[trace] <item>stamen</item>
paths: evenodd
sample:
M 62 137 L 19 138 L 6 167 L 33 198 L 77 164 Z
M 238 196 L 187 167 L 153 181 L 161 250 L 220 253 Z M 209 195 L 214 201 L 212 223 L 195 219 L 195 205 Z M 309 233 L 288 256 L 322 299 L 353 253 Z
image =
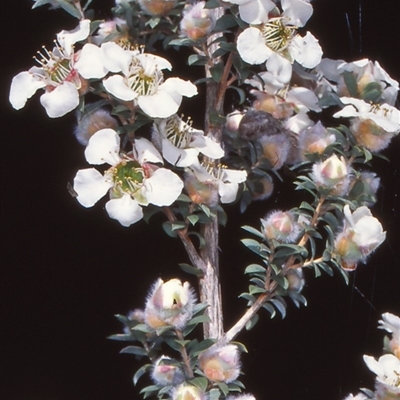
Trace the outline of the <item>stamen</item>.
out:
M 262 33 L 267 46 L 273 50 L 277 52 L 281 52 L 285 50 L 288 46 L 290 42 L 296 31 L 297 27 L 288 25 L 285 25 L 283 20 L 286 18 L 274 18 L 270 19 L 267 23 L 263 25 L 262 29 Z
M 181 115 L 181 119 L 176 115 L 169 118 L 166 124 L 166 136 L 169 141 L 178 148 L 182 149 L 186 148 L 191 141 L 192 133 L 192 125 L 193 121 L 192 121 L 191 117 L 188 117 L 186 124 L 183 120 L 184 115 Z

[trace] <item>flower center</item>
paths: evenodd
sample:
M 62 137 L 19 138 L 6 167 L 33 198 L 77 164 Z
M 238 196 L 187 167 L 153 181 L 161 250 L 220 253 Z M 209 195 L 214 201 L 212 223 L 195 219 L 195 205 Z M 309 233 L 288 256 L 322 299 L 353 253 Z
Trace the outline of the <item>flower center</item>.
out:
M 55 48 L 51 51 L 47 50 L 45 46 L 42 47 L 42 51 L 37 51 L 38 57 L 33 57 L 36 62 L 38 63 L 45 73 L 50 80 L 50 84 L 57 85 L 61 84 L 65 81 L 71 81 L 75 75 L 70 63 L 70 57 L 66 53 L 64 49 L 55 40 Z
M 279 17 L 277 18 L 272 18 L 266 23 L 262 26 L 261 31 L 266 44 L 268 47 L 277 52 L 281 52 L 285 50 L 288 46 L 296 31 L 296 26 L 284 25 L 284 18 Z
M 133 194 L 138 191 L 141 187 L 145 176 L 143 169 L 140 164 L 135 161 L 122 160 L 124 161 L 109 169 L 114 185 L 114 192 L 118 195 L 129 194 Z
M 169 141 L 175 146 L 181 149 L 187 147 L 191 140 L 192 125 L 192 121 L 190 117 L 188 119 L 186 123 L 180 118 L 176 115 L 174 115 L 167 120 L 166 127 L 166 136 Z
M 139 60 L 134 58 L 131 65 L 130 70 L 131 74 L 128 79 L 128 83 L 130 88 L 140 96 L 150 96 L 156 93 L 159 85 L 162 83 L 163 77 L 162 72 L 155 68 L 152 74 L 146 73 Z

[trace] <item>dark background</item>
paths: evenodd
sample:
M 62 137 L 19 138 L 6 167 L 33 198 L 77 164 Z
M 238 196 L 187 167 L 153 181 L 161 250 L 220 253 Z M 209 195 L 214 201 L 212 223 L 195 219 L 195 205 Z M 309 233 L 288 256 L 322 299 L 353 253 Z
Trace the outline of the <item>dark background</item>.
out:
M 143 221 L 126 230 L 108 217 L 101 204 L 91 209 L 83 209 L 68 193 L 66 187 L 79 168 L 86 167 L 83 152 L 71 133 L 74 121 L 73 115 L 53 120 L 47 118 L 37 96 L 19 113 L 8 104 L 9 85 L 13 76 L 33 65 L 31 58 L 43 43 L 49 47 L 57 31 L 74 28 L 77 22 L 60 11 L 30 10 L 31 0 L 13 0 L 2 4 L 1 43 L 1 163 L 2 291 L 1 352 L 1 391 L 3 400 L 82 400 L 139 399 L 138 388 L 133 387 L 131 377 L 140 364 L 131 356 L 117 354 L 122 344 L 106 340 L 107 336 L 120 331 L 120 325 L 112 315 L 142 306 L 149 286 L 160 276 L 165 280 L 177 275 L 183 279 L 190 279 L 178 270 L 177 263 L 187 261 L 179 242 L 165 236 L 160 226 L 161 218 L 152 220 L 149 228 Z M 383 333 L 375 328 L 382 312 L 400 313 L 400 249 L 399 159 L 400 141 L 397 137 L 385 153 L 392 162 L 376 161 L 374 165 L 382 180 L 378 202 L 373 210 L 387 232 L 387 240 L 370 259 L 367 265 L 361 265 L 352 276 L 348 287 L 339 276 L 314 279 L 311 270 L 307 275 L 307 285 L 303 292 L 310 304 L 300 309 L 290 306 L 285 321 L 278 318 L 270 321 L 266 312 L 255 329 L 238 337 L 248 346 L 249 354 L 243 356 L 244 384 L 260 400 L 338 400 L 361 387 L 373 387 L 373 376 L 363 364 L 362 354 L 380 355 Z M 308 27 L 320 41 L 327 57 L 354 60 L 364 57 L 378 60 L 393 78 L 400 79 L 399 56 L 398 0 L 314 0 L 315 13 Z M 228 206 L 229 224 L 221 233 L 221 256 L 226 326 L 230 327 L 246 305 L 236 297 L 248 286 L 242 272 L 246 265 L 255 261 L 238 240 L 246 235 L 239 227 L 244 224 L 258 225 L 259 218 L 278 205 L 274 198 L 254 205 L 242 217 L 235 206 Z M 106 17 L 111 1 L 94 0 L 93 5 L 100 9 L 99 17 Z M 279 207 L 296 205 L 299 201 L 286 195 Z M 184 68 L 182 59 L 172 59 L 175 71 Z M 184 100 L 186 109 L 194 108 L 193 100 Z

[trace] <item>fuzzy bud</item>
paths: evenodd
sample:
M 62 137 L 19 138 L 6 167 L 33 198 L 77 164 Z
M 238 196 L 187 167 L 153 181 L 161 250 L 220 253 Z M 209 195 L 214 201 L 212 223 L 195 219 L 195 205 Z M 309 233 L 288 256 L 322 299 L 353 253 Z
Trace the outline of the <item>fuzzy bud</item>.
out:
M 180 384 L 184 381 L 184 376 L 183 372 L 179 367 L 175 365 L 177 363 L 169 357 L 162 356 L 155 362 L 153 367 L 152 374 L 152 378 L 154 382 L 158 385 L 163 386 L 174 386 Z
M 394 135 L 395 134 L 387 132 L 378 125 L 373 121 L 368 119 L 363 120 L 358 118 L 353 118 L 351 122 L 350 128 L 355 137 L 358 144 L 368 149 L 368 150 L 376 152 L 385 149 L 389 144 Z
M 200 204 L 204 204 L 214 208 L 217 205 L 219 197 L 218 194 L 218 187 L 214 183 L 210 181 L 202 182 L 189 170 L 185 175 L 184 184 L 188 195 L 193 203 Z
M 216 22 L 213 12 L 208 9 L 204 9 L 205 1 L 201 1 L 193 5 L 186 7 L 183 12 L 183 17 L 180 24 L 180 28 L 183 35 L 193 40 L 197 40 L 207 36 L 211 33 L 215 26 Z
M 210 381 L 217 382 L 222 382 L 229 383 L 236 380 L 240 373 L 240 365 L 239 354 L 237 346 L 230 344 L 219 347 L 213 347 L 201 354 L 199 358 L 199 365 L 204 374 Z
M 252 191 L 252 196 L 253 200 L 265 200 L 271 196 L 273 192 L 274 186 L 272 179 L 270 175 L 265 175 L 264 177 L 260 179 L 255 182 L 253 182 L 254 187 L 254 191 Z
M 147 300 L 145 310 L 145 321 L 147 325 L 154 329 L 166 326 L 171 326 L 179 329 L 183 329 L 192 316 L 193 308 L 195 301 L 195 297 L 188 282 L 184 282 L 183 286 L 181 281 L 177 279 L 172 279 L 164 283 L 160 278 L 154 285 Z
M 118 125 L 117 121 L 111 116 L 109 112 L 103 109 L 98 109 L 94 111 L 84 114 L 77 116 L 77 125 L 74 131 L 75 136 L 80 143 L 85 146 L 88 144 L 89 140 L 97 131 L 108 128 L 115 129 Z
M 225 399 L 228 400 L 256 400 L 254 396 L 250 394 L 241 394 L 243 395 L 233 396 L 229 396 Z
M 343 195 L 347 193 L 350 181 L 350 176 L 347 165 L 343 157 L 339 158 L 334 154 L 324 161 L 313 165 L 312 173 L 312 177 L 317 186 L 321 187 L 333 194 L 339 195 Z
M 172 394 L 172 400 L 206 400 L 206 396 L 204 392 L 200 389 L 197 387 L 186 384 L 182 384 L 175 389 Z
M 166 15 L 173 9 L 174 9 L 177 3 L 177 0 L 138 0 L 141 9 L 146 13 L 153 16 L 161 16 Z
M 265 237 L 269 240 L 276 240 L 280 242 L 284 242 L 289 243 L 295 242 L 299 236 L 302 230 L 300 224 L 296 220 L 294 213 L 290 211 L 285 212 L 281 211 L 276 211 L 269 214 L 265 219 L 261 219 L 262 231 Z
M 334 143 L 336 139 L 335 134 L 330 134 L 328 130 L 324 127 L 319 120 L 316 124 L 309 127 L 301 131 L 299 137 L 299 147 L 301 156 L 303 160 L 306 160 L 305 154 L 322 154 L 328 146 Z
M 301 268 L 297 268 L 293 269 L 290 269 L 286 275 L 287 281 L 288 279 L 289 285 L 288 290 L 296 293 L 300 293 L 301 292 L 303 288 L 305 283 L 303 271 Z
M 284 134 L 278 134 L 271 136 L 264 136 L 260 137 L 258 141 L 261 145 L 263 150 L 263 157 L 269 161 L 271 168 L 275 170 L 279 170 L 283 165 L 286 161 L 290 150 L 290 141 L 288 137 Z

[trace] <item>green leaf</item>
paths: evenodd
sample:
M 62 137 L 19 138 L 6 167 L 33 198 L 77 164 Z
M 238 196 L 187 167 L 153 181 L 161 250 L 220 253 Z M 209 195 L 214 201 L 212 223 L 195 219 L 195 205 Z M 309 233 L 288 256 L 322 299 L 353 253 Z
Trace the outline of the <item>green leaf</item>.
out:
M 210 400 L 220 400 L 221 393 L 219 389 L 214 389 L 216 388 L 212 389 L 211 390 L 209 393 Z M 214 0 L 210 0 L 212 1 Z
M 210 9 L 217 8 L 221 6 L 218 0 L 208 0 L 205 5 L 204 8 L 206 9 Z
M 140 356 L 146 356 L 147 354 L 146 350 L 138 346 L 128 346 L 119 351 L 122 354 L 132 354 Z
M 225 383 L 221 382 L 217 382 L 217 384 L 218 386 L 225 396 L 227 396 L 229 393 L 229 388 Z
M 145 364 L 140 368 L 138 369 L 133 377 L 133 383 L 135 387 L 137 383 L 140 378 L 147 372 L 153 368 L 152 364 Z
M 206 65 L 207 63 L 207 59 L 205 56 L 197 54 L 193 54 L 188 57 L 188 65 L 191 66 L 202 65 Z
M 134 338 L 129 334 L 114 334 L 109 336 L 108 335 L 107 339 L 119 341 L 134 341 Z
M 260 293 L 266 293 L 266 289 L 264 288 L 262 288 L 258 286 L 253 285 L 249 285 L 249 291 L 251 295 L 257 294 Z
M 225 14 L 217 20 L 216 23 L 214 30 L 216 32 L 220 32 L 237 26 L 237 23 L 235 17 L 231 14 Z
M 158 15 L 157 17 L 153 17 L 149 20 L 146 22 L 146 26 L 147 25 L 151 27 L 151 29 L 153 29 L 160 23 L 161 19 Z
M 351 97 L 355 97 L 358 98 L 357 82 L 355 77 L 352 72 L 346 71 L 343 73 L 343 77 L 347 88 Z
M 238 93 L 239 97 L 239 105 L 242 105 L 246 100 L 246 93 L 243 89 L 233 85 L 232 85 L 228 87 L 228 89 L 232 89 L 234 90 Z
M 255 326 L 259 319 L 259 317 L 256 313 L 246 324 L 245 326 L 246 330 L 250 330 Z
M 270 251 L 266 246 L 261 244 L 253 239 L 245 238 L 246 239 L 241 239 L 241 242 L 250 250 L 264 258 L 266 257 L 266 255 L 270 253 Z
M 184 263 L 180 263 L 179 266 L 183 271 L 189 274 L 194 275 L 200 278 L 204 276 L 204 275 L 203 271 L 191 265 Z
M 247 231 L 252 234 L 259 237 L 260 238 L 265 240 L 265 237 L 261 232 L 254 228 L 250 226 L 246 225 L 245 225 L 241 227 L 243 230 Z
M 272 299 L 268 301 L 273 304 L 281 314 L 283 319 L 285 318 L 286 314 L 286 307 L 280 300 L 276 299 Z
M 190 380 L 189 383 L 194 386 L 198 387 L 200 389 L 204 392 L 206 391 L 208 385 L 208 381 L 207 378 L 203 377 L 197 377 L 195 378 Z
M 224 65 L 223 63 L 220 63 L 216 64 L 210 68 L 210 73 L 214 81 L 218 83 L 220 82 L 224 69 Z
M 267 310 L 271 315 L 271 319 L 275 317 L 276 313 L 275 309 L 271 304 L 267 303 L 266 302 L 263 306 L 263 308 Z
M 205 339 L 194 346 L 191 350 L 190 355 L 193 357 L 198 355 L 206 350 L 212 346 L 216 341 L 216 339 Z
M 261 274 L 264 276 L 266 272 L 266 270 L 263 266 L 256 264 L 249 264 L 251 265 L 247 266 L 244 273 L 247 274 Z
M 195 45 L 195 41 L 192 40 L 187 38 L 179 38 L 171 40 L 168 44 L 170 46 L 193 46 Z

